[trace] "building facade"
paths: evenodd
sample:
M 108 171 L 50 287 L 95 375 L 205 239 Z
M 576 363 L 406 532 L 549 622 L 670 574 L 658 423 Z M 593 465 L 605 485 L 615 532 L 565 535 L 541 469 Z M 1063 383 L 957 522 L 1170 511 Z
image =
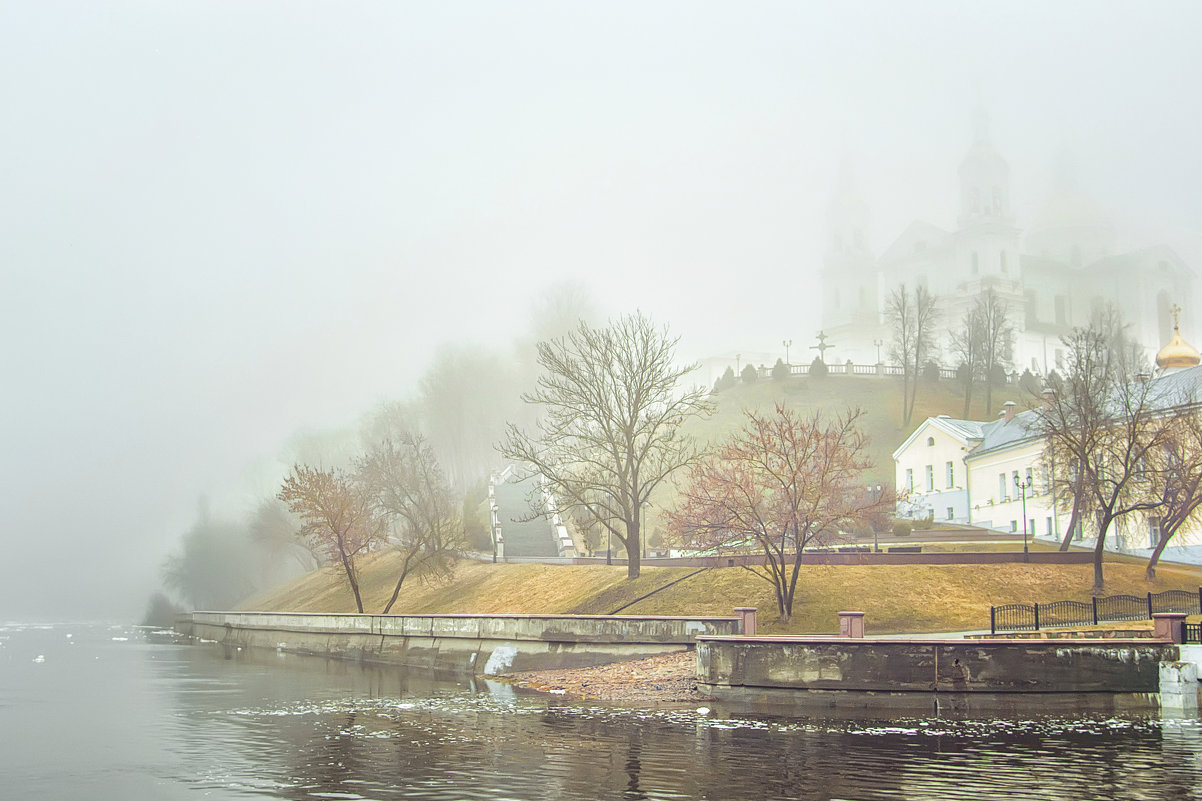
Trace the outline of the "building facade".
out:
M 991 421 L 956 420 L 945 415 L 925 419 L 893 453 L 899 517 L 965 524 L 1062 541 L 1070 523 L 1068 509 L 1056 509 L 1054 477 L 1045 460 L 1045 442 L 1038 430 L 1038 411 L 1018 411 L 1015 403 L 1007 401 L 999 418 Z M 1202 401 L 1202 371 L 1198 352 L 1182 340 L 1176 328 L 1170 343 L 1158 353 L 1155 396 L 1193 405 Z M 1154 513 L 1125 515 L 1116 520 L 1107 535 L 1113 549 L 1138 552 L 1155 546 L 1160 527 Z M 1195 524 L 1180 530 L 1172 542 L 1177 549 L 1202 545 L 1202 525 Z M 1090 532 L 1078 532 L 1077 539 Z
M 829 234 L 823 268 L 823 326 L 833 346 L 830 361 L 875 364 L 883 342 L 886 354 L 890 335 L 884 316 L 888 297 L 898 286 L 925 286 L 937 299 L 941 313 L 941 341 L 933 358 L 946 367 L 955 367 L 947 344 L 949 335 L 981 293 L 991 288 L 1008 306 L 1015 333 L 1011 369 L 1045 375 L 1063 364 L 1061 338 L 1075 326 L 1088 325 L 1092 315 L 1110 303 L 1120 309 L 1135 338 L 1151 350 L 1169 337 L 1173 324 L 1170 308 L 1177 299 L 1192 297 L 1193 269 L 1164 244 L 1125 252 L 1118 247 L 1114 224 L 1066 179 L 1026 228 L 1020 228 L 1012 211 L 1009 165 L 990 141 L 985 114 L 976 113 L 973 141 L 959 168 L 959 200 L 955 228 L 948 230 L 924 221 L 914 221 L 878 257 L 867 243 L 867 207 L 844 169 L 830 209 Z

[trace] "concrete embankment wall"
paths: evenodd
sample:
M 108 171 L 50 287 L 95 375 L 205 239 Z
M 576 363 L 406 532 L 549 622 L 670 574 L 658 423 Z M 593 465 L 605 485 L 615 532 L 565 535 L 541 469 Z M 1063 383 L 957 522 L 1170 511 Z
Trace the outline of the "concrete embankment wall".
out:
M 518 671 L 593 665 L 692 649 L 698 635 L 738 635 L 739 618 L 713 617 L 694 618 L 662 617 L 519 615 L 493 616 L 457 615 L 398 616 L 345 614 L 194 612 L 176 622 L 180 632 L 229 646 L 269 648 L 325 656 L 494 675 Z
M 1075 705 L 1088 695 L 1115 699 L 1159 692 L 1160 662 L 1179 659 L 1178 646 L 1163 640 L 1136 639 L 1096 641 L 966 640 L 893 640 L 826 638 L 758 637 L 745 638 L 701 637 L 697 645 L 697 679 L 702 689 L 721 699 L 755 702 L 837 706 L 930 706 L 932 693 L 951 699 L 999 700 L 1019 694 L 1044 694 L 1041 704 L 1059 701 Z

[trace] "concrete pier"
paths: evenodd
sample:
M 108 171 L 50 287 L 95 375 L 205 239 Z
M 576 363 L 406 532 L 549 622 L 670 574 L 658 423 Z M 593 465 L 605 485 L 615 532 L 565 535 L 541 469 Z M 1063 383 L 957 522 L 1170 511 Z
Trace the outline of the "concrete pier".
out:
M 229 646 L 266 648 L 316 655 L 494 675 L 518 671 L 587 666 L 689 650 L 699 635 L 736 635 L 741 632 L 740 617 L 648 617 L 553 615 L 384 615 L 227 612 L 193 612 L 177 621 L 178 631 Z

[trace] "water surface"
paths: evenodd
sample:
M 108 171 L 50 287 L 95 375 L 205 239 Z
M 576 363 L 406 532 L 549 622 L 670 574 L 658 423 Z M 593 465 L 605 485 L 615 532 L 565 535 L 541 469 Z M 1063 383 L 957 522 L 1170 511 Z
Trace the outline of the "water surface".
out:
M 717 705 L 706 714 L 692 706 L 638 710 L 522 693 L 506 684 L 270 652 L 183 643 L 120 625 L 0 625 L 0 798 L 175 799 L 179 798 L 504 799 L 1202 799 L 1202 728 L 1196 718 L 1032 714 L 1012 719 L 930 717 L 897 719 L 797 718 L 755 716 Z

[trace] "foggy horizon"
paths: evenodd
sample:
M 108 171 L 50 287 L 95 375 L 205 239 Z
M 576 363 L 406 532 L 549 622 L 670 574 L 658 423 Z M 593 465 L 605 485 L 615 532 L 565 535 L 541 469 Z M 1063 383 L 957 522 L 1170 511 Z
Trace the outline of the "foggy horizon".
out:
M 808 4 L 507 4 L 12 2 L 0 6 L 0 99 L 8 114 L 0 132 L 0 252 L 5 272 L 4 513 L 7 549 L 0 570 L 0 619 L 136 617 L 159 584 L 159 566 L 196 518 L 198 498 L 210 498 L 217 514 L 236 514 L 269 493 L 286 443 L 299 431 L 345 427 L 384 401 L 406 399 L 443 342 L 503 353 L 530 330 L 530 306 L 547 287 L 573 281 L 588 287 L 603 317 L 642 310 L 681 337 L 681 360 L 741 351 L 806 353 L 822 323 L 819 280 L 830 204 L 842 163 L 849 166 L 870 215 L 868 241 L 877 256 L 916 219 L 951 229 L 957 216 L 957 167 L 971 144 L 974 108 L 988 112 L 991 141 L 1009 164 L 1016 225 L 1025 230 L 1067 169 L 1079 190 L 1109 215 L 1124 246 L 1169 245 L 1195 272 L 1202 263 L 1202 107 L 1196 41 L 1202 9 L 1190 3 L 1060 3 L 973 7 L 947 2 Z M 1202 332 L 1181 331 L 1196 346 Z

